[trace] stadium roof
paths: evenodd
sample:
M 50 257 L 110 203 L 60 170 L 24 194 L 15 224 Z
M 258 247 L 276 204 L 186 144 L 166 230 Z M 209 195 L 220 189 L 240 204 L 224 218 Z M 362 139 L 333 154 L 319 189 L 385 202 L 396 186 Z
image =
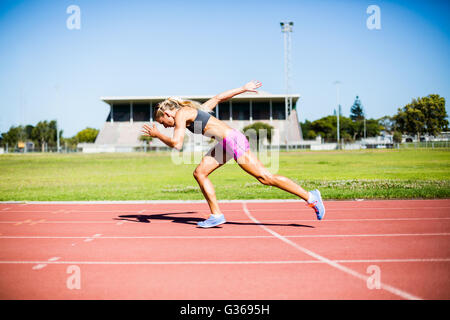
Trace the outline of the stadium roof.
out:
M 100 97 L 101 100 L 109 104 L 113 103 L 134 102 L 158 102 L 166 99 L 170 97 L 176 97 L 185 99 L 205 101 L 213 97 L 215 95 L 200 95 L 178 96 L 173 95 L 171 96 L 114 96 Z M 255 99 L 264 101 L 265 100 L 284 100 L 286 96 L 285 94 L 272 94 L 267 92 L 259 91 L 255 93 L 251 92 L 246 92 L 236 96 L 231 99 L 234 100 L 255 100 Z M 292 97 L 293 101 L 293 105 L 299 99 L 300 95 L 296 94 L 290 94 L 289 97 Z

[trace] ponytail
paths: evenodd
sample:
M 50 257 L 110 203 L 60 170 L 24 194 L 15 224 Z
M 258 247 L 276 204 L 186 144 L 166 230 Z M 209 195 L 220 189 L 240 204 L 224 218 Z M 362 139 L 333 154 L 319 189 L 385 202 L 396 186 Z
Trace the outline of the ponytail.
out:
M 153 119 L 157 119 L 164 115 L 164 111 L 167 110 L 181 109 L 183 107 L 189 107 L 204 111 L 209 113 L 211 111 L 203 106 L 202 104 L 196 101 L 190 100 L 184 100 L 180 98 L 176 97 L 171 97 L 159 103 L 156 107 L 154 112 Z

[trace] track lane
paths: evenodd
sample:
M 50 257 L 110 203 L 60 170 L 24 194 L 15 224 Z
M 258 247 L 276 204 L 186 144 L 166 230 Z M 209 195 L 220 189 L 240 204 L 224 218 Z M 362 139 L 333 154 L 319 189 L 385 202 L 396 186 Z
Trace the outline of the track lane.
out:
M 41 269 L 32 269 L 33 263 L 0 264 L 0 286 L 6 289 L 0 296 L 7 299 L 271 299 L 395 299 L 400 297 L 384 290 L 369 290 L 365 282 L 342 272 L 333 271 L 327 263 L 319 263 L 268 234 L 243 213 L 241 203 L 221 203 L 229 223 L 219 228 L 206 230 L 194 228 L 197 220 L 208 213 L 206 203 L 164 204 L 151 204 L 88 204 L 50 204 L 0 204 L 0 260 L 7 261 L 49 262 Z M 397 203 L 397 210 L 392 210 L 393 202 L 327 202 L 328 213 L 325 221 L 315 221 L 313 213 L 300 202 L 274 203 L 247 203 L 254 216 L 268 227 L 294 242 L 318 252 L 361 274 L 367 275 L 366 268 L 372 263 L 381 267 L 383 281 L 424 298 L 449 298 L 448 267 L 448 235 L 449 200 L 417 200 L 412 202 L 402 201 Z M 66 283 L 69 263 L 78 263 L 82 274 L 82 290 L 68 290 Z M 161 215 L 161 212 L 172 212 L 161 219 L 146 218 L 151 223 L 113 220 L 120 215 Z M 14 236 L 72 236 L 81 238 L 18 239 L 1 237 Z M 83 241 L 96 234 L 102 235 L 88 242 Z M 15 218 L 23 224 L 7 223 Z M 59 260 L 52 262 L 47 260 L 58 256 Z M 147 261 L 162 264 L 139 264 Z M 441 257 L 442 261 L 425 260 Z M 363 217 L 374 221 L 358 221 Z M 47 220 L 32 224 L 33 220 Z M 387 231 L 401 235 L 388 235 Z M 416 260 L 394 260 L 399 258 Z M 109 223 L 95 223 L 105 220 Z M 82 223 L 69 223 L 78 220 Z M 435 233 L 426 235 L 422 232 Z

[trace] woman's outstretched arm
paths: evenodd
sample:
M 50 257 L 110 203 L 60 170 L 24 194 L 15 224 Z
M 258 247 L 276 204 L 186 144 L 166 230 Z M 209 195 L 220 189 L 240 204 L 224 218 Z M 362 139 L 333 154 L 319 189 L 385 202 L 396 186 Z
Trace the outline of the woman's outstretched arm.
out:
M 251 81 L 241 87 L 229 90 L 228 90 L 217 95 L 205 102 L 203 105 L 205 107 L 209 110 L 211 110 L 215 108 L 217 104 L 228 100 L 235 96 L 245 92 L 257 92 L 256 89 L 262 86 L 262 83 L 258 81 Z

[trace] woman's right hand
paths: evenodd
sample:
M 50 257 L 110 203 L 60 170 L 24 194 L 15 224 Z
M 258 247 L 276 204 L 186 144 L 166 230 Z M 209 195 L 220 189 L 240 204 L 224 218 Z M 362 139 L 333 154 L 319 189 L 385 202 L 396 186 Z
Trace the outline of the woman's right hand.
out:
M 157 137 L 159 132 L 154 123 L 152 127 L 148 126 L 150 125 L 144 124 L 142 133 L 143 133 L 144 136 Z

